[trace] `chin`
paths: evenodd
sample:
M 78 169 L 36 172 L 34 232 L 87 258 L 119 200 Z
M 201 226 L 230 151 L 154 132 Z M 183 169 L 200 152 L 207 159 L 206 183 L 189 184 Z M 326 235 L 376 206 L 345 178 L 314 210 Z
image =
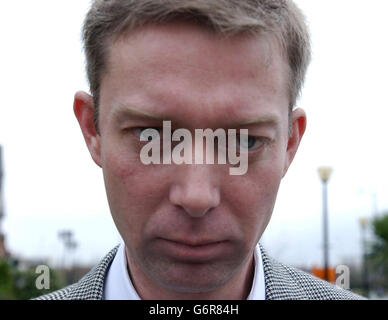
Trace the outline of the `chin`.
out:
M 169 267 L 157 270 L 153 270 L 151 277 L 162 287 L 171 291 L 189 294 L 198 294 L 209 293 L 220 288 L 233 278 L 236 272 L 234 268 L 229 268 L 232 266 L 221 266 L 217 263 L 213 264 L 209 263 L 205 264 L 190 264 L 184 265 L 175 263 Z

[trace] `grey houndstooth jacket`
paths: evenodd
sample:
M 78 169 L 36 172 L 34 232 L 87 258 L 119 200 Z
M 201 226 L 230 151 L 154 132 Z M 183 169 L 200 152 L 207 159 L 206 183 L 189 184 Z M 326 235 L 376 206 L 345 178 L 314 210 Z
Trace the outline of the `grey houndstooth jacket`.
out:
M 268 256 L 263 248 L 260 246 L 263 261 L 265 280 L 265 291 L 267 300 L 358 300 L 364 298 L 346 290 L 337 287 L 302 271 L 278 262 Z M 104 281 L 107 271 L 117 252 L 118 245 L 106 255 L 104 259 L 79 281 L 65 288 L 37 298 L 35 300 L 103 300 Z

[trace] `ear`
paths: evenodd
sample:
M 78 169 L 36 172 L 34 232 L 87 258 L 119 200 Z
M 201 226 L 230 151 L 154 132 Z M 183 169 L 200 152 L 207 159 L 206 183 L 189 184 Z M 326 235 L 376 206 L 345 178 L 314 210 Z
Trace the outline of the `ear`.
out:
M 298 148 L 304 133 L 306 129 L 306 115 L 303 109 L 297 109 L 292 111 L 291 120 L 292 132 L 288 139 L 285 164 L 283 172 L 283 178 L 287 171 L 293 160 Z
M 97 165 L 101 167 L 101 137 L 97 132 L 94 123 L 94 105 L 92 96 L 84 92 L 80 91 L 75 94 L 73 107 L 75 115 L 79 123 L 81 130 L 90 153 L 93 159 Z

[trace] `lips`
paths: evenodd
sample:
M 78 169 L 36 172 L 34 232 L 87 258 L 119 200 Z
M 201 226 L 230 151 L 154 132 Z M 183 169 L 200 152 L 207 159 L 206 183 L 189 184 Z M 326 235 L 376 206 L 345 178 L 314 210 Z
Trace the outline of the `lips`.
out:
M 205 239 L 200 240 L 176 239 L 169 239 L 159 238 L 158 241 L 160 252 L 174 259 L 187 262 L 198 263 L 204 262 L 216 259 L 224 255 L 229 246 L 228 241 L 221 241 Z
M 209 240 L 180 240 L 168 239 L 164 239 L 164 240 L 176 243 L 182 245 L 192 247 L 198 247 L 212 245 L 220 243 L 225 241 Z

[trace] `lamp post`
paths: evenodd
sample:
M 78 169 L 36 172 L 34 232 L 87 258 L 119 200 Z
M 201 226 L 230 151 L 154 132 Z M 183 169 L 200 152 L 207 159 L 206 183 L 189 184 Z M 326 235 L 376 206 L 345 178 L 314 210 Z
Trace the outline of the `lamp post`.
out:
M 62 265 L 64 269 L 66 265 L 66 258 L 65 256 L 66 252 L 70 252 L 69 253 L 73 250 L 75 250 L 77 246 L 77 242 L 74 240 L 73 236 L 73 232 L 70 230 L 62 230 L 58 232 L 58 237 L 63 241 L 64 245 L 64 251 Z M 69 268 L 73 267 L 71 265 L 71 261 L 67 261 L 67 267 Z M 67 255 L 67 259 L 69 259 L 69 255 Z
M 365 291 L 366 296 L 370 295 L 369 294 L 369 287 L 368 270 L 367 257 L 367 253 L 366 234 L 366 230 L 368 223 L 368 219 L 366 218 L 360 218 L 359 221 L 361 228 L 361 232 L 362 240 L 361 238 L 362 243 L 363 259 L 363 283 Z
M 322 187 L 323 194 L 322 192 L 323 199 L 322 197 L 323 203 L 323 239 L 324 259 L 324 277 L 326 281 L 329 281 L 329 259 L 328 236 L 328 206 L 327 186 L 332 170 L 330 167 L 319 167 L 318 172 L 322 183 L 323 189 Z

